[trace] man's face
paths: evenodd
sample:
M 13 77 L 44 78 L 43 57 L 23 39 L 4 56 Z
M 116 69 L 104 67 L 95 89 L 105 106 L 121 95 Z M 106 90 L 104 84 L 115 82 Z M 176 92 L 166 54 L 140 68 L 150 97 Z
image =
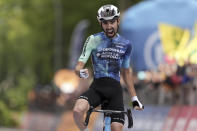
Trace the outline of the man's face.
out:
M 116 34 L 118 30 L 119 23 L 119 19 L 117 19 L 113 20 L 115 19 L 111 20 L 103 21 L 102 20 L 101 25 L 104 31 L 107 36 L 107 37 L 112 38 L 115 36 L 116 36 Z

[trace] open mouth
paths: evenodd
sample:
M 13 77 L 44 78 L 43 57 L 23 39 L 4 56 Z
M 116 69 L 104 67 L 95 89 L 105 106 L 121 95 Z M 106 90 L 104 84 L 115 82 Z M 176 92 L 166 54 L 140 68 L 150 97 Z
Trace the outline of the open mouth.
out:
M 108 36 L 112 36 L 112 38 L 115 34 L 115 33 L 114 29 L 108 29 L 107 28 L 106 33 Z

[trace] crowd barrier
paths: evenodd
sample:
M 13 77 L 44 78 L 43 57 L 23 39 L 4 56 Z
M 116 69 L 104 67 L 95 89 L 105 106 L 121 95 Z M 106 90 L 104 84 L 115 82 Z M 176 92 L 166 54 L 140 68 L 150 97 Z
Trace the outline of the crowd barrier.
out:
M 127 120 L 127 116 L 125 122 L 124 131 L 197 131 L 197 106 L 176 106 L 172 107 L 164 106 L 145 106 L 144 110 L 142 111 L 132 111 L 133 118 L 134 122 L 134 125 L 132 129 L 128 129 L 127 126 L 128 125 Z M 77 128 L 72 117 L 72 111 L 65 113 L 62 115 L 52 114 L 50 113 L 32 112 L 25 113 L 22 120 L 22 129 L 28 130 L 43 131 L 72 131 L 77 130 Z M 101 131 L 103 126 L 103 116 L 104 115 L 100 114 L 94 113 L 91 117 L 91 122 L 89 126 L 90 130 L 91 131 Z M 92 119 L 94 115 L 95 114 L 97 114 L 94 119 Z

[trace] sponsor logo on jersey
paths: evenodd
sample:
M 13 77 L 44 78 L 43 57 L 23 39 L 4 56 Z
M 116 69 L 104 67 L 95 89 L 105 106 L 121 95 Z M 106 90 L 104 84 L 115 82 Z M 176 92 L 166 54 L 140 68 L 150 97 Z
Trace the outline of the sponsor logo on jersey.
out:
M 125 51 L 120 49 L 112 48 L 102 48 L 98 51 L 101 52 L 113 52 L 123 54 L 125 53 Z
M 96 56 L 99 58 L 105 58 L 116 59 L 120 59 L 120 57 L 126 52 L 124 50 L 112 48 L 102 48 L 97 52 Z

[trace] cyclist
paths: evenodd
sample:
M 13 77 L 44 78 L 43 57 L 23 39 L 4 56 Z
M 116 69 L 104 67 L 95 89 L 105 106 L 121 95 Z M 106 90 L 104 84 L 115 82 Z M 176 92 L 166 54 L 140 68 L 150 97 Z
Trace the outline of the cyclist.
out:
M 118 30 L 120 22 L 120 13 L 117 7 L 113 5 L 104 5 L 98 10 L 98 14 L 97 18 L 99 23 L 101 26 L 103 31 L 99 33 L 89 36 L 86 41 L 84 45 L 82 53 L 75 68 L 75 71 L 78 76 L 82 78 L 86 78 L 89 76 L 88 69 L 84 69 L 86 62 L 91 54 L 94 73 L 94 79 L 89 89 L 78 98 L 76 102 L 73 110 L 73 114 L 75 122 L 78 127 L 81 131 L 85 131 L 88 129 L 84 125 L 84 115 L 88 110 L 90 106 L 96 107 L 106 100 L 108 101 L 108 105 L 107 109 L 112 110 L 118 110 L 122 111 L 124 110 L 122 89 L 120 83 L 120 76 L 121 74 L 130 94 L 134 109 L 141 110 L 143 109 L 143 106 L 140 101 L 139 101 L 134 88 L 132 80 L 132 75 L 130 65 L 131 43 L 120 35 L 118 34 Z M 111 117 L 111 127 L 112 131 L 122 131 L 124 122 L 124 114 L 113 114 L 109 117 Z

